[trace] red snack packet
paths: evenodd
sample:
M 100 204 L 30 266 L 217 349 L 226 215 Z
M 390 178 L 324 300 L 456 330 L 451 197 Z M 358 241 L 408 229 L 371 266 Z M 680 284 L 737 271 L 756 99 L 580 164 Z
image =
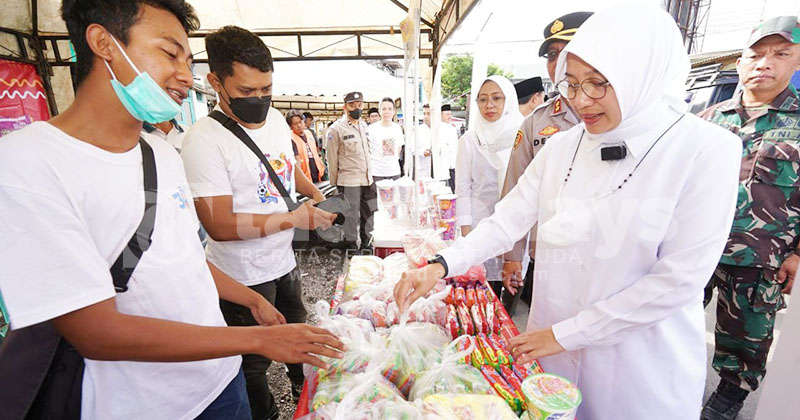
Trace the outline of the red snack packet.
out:
M 476 289 L 475 294 L 476 294 L 477 302 L 482 305 L 485 306 L 489 301 L 486 294 L 486 291 L 482 289 Z
M 507 382 L 516 392 L 518 396 L 522 399 L 522 381 L 513 373 L 512 369 L 504 365 L 500 365 L 500 373 Z
M 504 340 L 501 339 L 501 337 L 494 335 L 488 335 L 489 341 L 495 351 L 497 355 L 498 360 L 501 365 L 509 365 L 513 362 L 513 358 L 507 345 Z
M 458 343 L 456 347 L 456 352 L 461 352 L 466 350 L 473 344 L 474 340 L 473 336 L 466 336 L 465 338 L 461 339 Z M 471 353 L 459 358 L 459 362 L 466 365 L 470 365 L 472 362 L 472 356 L 471 358 L 472 351 Z
M 508 403 L 511 408 L 517 412 L 521 412 L 523 407 L 522 400 L 516 395 L 516 391 L 505 381 L 502 376 L 497 373 L 494 369 L 484 364 L 480 369 L 486 379 L 498 395 L 504 399 Z
M 456 304 L 464 304 L 466 300 L 466 292 L 464 288 L 459 286 L 455 288 L 454 299 L 454 300 Z
M 446 322 L 449 333 L 450 331 L 451 338 L 455 339 L 457 337 L 461 335 L 461 333 L 459 325 L 458 318 L 455 307 L 452 305 L 448 305 L 447 320 Z
M 475 305 L 470 307 L 470 310 L 475 327 L 476 333 L 487 333 L 487 324 L 483 317 L 479 306 Z
M 497 356 L 488 339 L 485 334 L 479 333 L 476 337 L 478 345 L 481 349 L 484 356 L 485 362 L 492 367 L 497 368 L 500 364 L 497 358 Z
M 471 307 L 475 305 L 476 301 L 476 292 L 474 288 L 468 288 L 470 289 L 466 289 L 466 302 L 467 306 Z
M 495 306 L 495 302 L 489 300 L 484 306 L 485 315 L 489 330 L 494 333 L 498 333 L 500 328 L 500 323 L 496 313 Z
M 512 338 L 517 335 L 517 334 L 512 331 L 511 326 L 507 325 L 501 327 L 500 329 L 500 333 L 504 340 L 506 340 L 507 344 L 511 339 Z
M 453 287 L 450 292 L 445 298 L 444 302 L 449 305 L 450 305 L 454 304 L 455 300 L 455 296 L 454 298 L 455 292 L 455 287 Z
M 471 335 L 475 335 L 475 330 L 468 308 L 462 304 L 457 305 L 457 312 L 458 316 L 462 329 L 463 334 Z

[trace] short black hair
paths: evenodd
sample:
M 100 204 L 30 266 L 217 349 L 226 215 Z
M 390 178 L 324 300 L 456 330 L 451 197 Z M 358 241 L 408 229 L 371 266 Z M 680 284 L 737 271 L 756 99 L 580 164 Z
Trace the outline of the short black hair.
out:
M 529 95 L 519 98 L 518 99 L 518 104 L 520 105 L 527 104 L 535 95 L 540 93 L 545 97 L 544 91 L 538 91 L 540 92 L 535 92 Z
M 393 99 L 389 97 L 385 97 L 383 98 L 382 98 L 379 104 L 379 105 L 385 102 L 388 102 L 391 103 L 395 108 L 395 104 Z
M 292 118 L 297 117 L 299 117 L 302 122 L 303 118 L 303 114 L 298 111 L 293 109 L 288 112 L 286 116 L 286 121 L 289 126 L 291 126 L 292 122 Z
M 373 113 L 380 113 L 378 109 L 373 107 L 369 109 L 367 113 L 368 116 L 372 114 Z
M 187 33 L 199 29 L 200 23 L 192 6 L 183 0 L 62 0 L 61 15 L 66 24 L 70 40 L 75 51 L 76 60 L 75 71 L 76 87 L 84 81 L 92 69 L 94 55 L 85 38 L 87 27 L 92 24 L 100 24 L 124 45 L 128 44 L 131 27 L 137 23 L 141 16 L 142 6 L 147 5 L 168 11 L 176 17 Z
M 430 105 L 428 104 L 424 104 L 423 107 L 423 109 L 430 108 Z
M 306 119 L 310 118 L 312 119 L 314 118 L 312 114 L 309 112 L 303 112 L 303 118 Z
M 253 33 L 245 29 L 235 26 L 225 26 L 205 37 L 205 44 L 210 70 L 222 80 L 233 74 L 233 63 L 238 62 L 263 72 L 273 71 L 273 61 L 270 51 L 261 39 Z

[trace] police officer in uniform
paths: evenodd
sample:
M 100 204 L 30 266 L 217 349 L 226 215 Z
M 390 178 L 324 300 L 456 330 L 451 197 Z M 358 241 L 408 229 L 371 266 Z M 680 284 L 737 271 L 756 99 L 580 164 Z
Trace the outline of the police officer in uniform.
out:
M 371 172 L 371 153 L 366 124 L 361 118 L 363 103 L 363 96 L 361 92 L 349 92 L 344 99 L 344 115 L 332 125 L 327 134 L 327 155 L 330 183 L 338 188 L 344 195 L 350 206 L 345 215 L 344 232 L 346 246 L 352 248 L 365 248 L 369 246 L 373 223 L 373 214 L 377 208 L 377 195 Z M 360 237 L 360 245 L 356 244 Z
M 716 286 L 718 293 L 715 350 L 712 366 L 721 376 L 720 384 L 704 406 L 701 418 L 705 420 L 732 420 L 736 417 L 749 393 L 758 388 L 766 372 L 767 355 L 772 342 L 776 313 L 786 305 L 782 294 L 790 293 L 800 259 L 800 222 L 800 131 L 800 96 L 790 82 L 793 74 L 800 69 L 800 24 L 795 16 L 780 16 L 762 22 L 752 33 L 741 57 L 737 61 L 737 70 L 744 89 L 729 100 L 716 105 L 700 113 L 700 117 L 725 128 L 741 137 L 744 148 L 741 164 L 739 195 L 733 226 L 721 259 L 706 292 L 706 305 L 710 299 L 712 288 Z
M 504 185 L 500 195 L 504 197 L 516 185 L 517 181 L 549 137 L 558 132 L 567 130 L 580 122 L 565 100 L 557 94 L 526 117 L 517 135 L 509 162 Z M 527 240 L 523 238 L 512 250 L 505 254 L 502 274 L 504 286 L 509 293 L 503 293 L 503 303 L 510 315 L 514 312 L 515 304 L 519 299 L 518 290 L 524 285 L 526 286 L 526 302 L 530 303 L 535 245 L 531 242 L 530 247 L 531 262 L 523 280 L 522 267 Z M 575 12 L 560 17 L 547 25 L 544 30 L 545 39 L 539 50 L 539 56 L 546 58 L 549 77 L 553 81 L 557 62 L 561 51 L 572 38 L 581 24 L 593 14 L 589 12 Z M 531 241 L 535 239 L 535 232 L 531 233 Z
M 543 83 L 541 77 L 536 76 L 519 82 L 514 85 L 518 98 L 520 112 L 525 118 L 529 115 L 538 107 L 545 102 L 546 98 Z

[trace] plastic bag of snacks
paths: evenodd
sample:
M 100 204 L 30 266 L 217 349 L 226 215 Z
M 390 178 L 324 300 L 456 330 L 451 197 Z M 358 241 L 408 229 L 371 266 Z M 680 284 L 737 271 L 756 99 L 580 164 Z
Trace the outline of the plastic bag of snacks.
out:
M 430 395 L 424 399 L 422 419 L 427 420 L 451 420 L 455 419 L 486 420 L 519 420 L 516 415 L 500 397 L 493 395 L 470 395 L 446 394 L 444 395 Z
M 309 386 L 309 394 L 314 395 L 316 385 L 327 377 L 343 372 L 350 373 L 359 373 L 364 371 L 371 361 L 386 352 L 386 344 L 382 337 L 374 331 L 373 326 L 366 320 L 349 316 L 337 315 L 330 315 L 327 303 L 320 301 L 315 306 L 314 312 L 319 320 L 317 325 L 330 331 L 339 338 L 346 346 L 348 350 L 343 354 L 341 359 L 320 356 L 320 359 L 331 367 L 324 371 L 306 364 L 304 367 Z
M 486 269 L 482 264 L 475 266 L 471 267 L 465 274 L 455 277 L 455 281 L 468 284 L 473 283 L 486 283 Z
M 342 302 L 346 302 L 354 300 L 359 300 L 363 298 L 370 298 L 387 303 L 393 300 L 393 292 L 396 282 L 391 282 L 385 279 L 379 283 L 367 284 L 363 284 L 356 288 L 350 290 L 343 295 Z
M 315 411 L 328 404 L 335 402 L 343 402 L 347 397 L 346 403 L 353 406 L 363 403 L 374 403 L 385 400 L 403 401 L 403 397 L 395 386 L 379 373 L 378 369 L 370 369 L 365 372 L 356 374 L 344 373 L 322 380 L 317 387 L 311 403 L 311 410 Z
M 447 306 L 444 302 L 445 297 L 449 295 L 451 286 L 445 286 L 445 282 L 439 282 L 433 292 L 429 296 L 418 299 L 409 307 L 405 313 L 399 315 L 399 309 L 396 303 L 392 302 L 387 305 L 387 325 L 393 325 L 408 322 L 428 322 L 443 327 L 447 324 L 447 314 L 448 310 Z
M 428 260 L 434 257 L 438 252 L 446 247 L 439 234 L 433 230 L 425 230 L 406 234 L 402 237 L 401 241 L 410 265 L 413 267 L 418 268 L 426 265 Z
M 322 406 L 317 410 L 299 419 L 301 420 L 373 420 L 377 419 L 386 420 L 417 420 L 421 419 L 421 408 L 415 404 L 405 401 L 382 400 L 372 403 L 360 403 L 354 407 L 346 402 L 344 403 L 332 403 Z
M 378 257 L 366 255 L 356 255 L 351 258 L 347 275 L 345 282 L 345 292 L 355 289 L 365 284 L 372 284 L 379 283 L 383 278 L 383 266 L 382 259 Z
M 384 376 L 397 386 L 404 395 L 408 394 L 417 376 L 435 363 L 440 362 L 443 349 L 451 340 L 445 331 L 440 327 L 431 323 L 415 322 L 391 327 L 388 332 L 388 361 L 385 365 L 383 371 Z
M 409 261 L 405 253 L 395 253 L 388 256 L 383 259 L 384 276 L 385 280 L 395 285 L 400 279 L 403 273 L 410 270 Z
M 444 350 L 441 362 L 435 364 L 417 378 L 409 393 L 409 400 L 417 400 L 433 394 L 477 394 L 494 395 L 493 388 L 486 381 L 480 372 L 469 364 L 465 362 L 465 358 L 469 358 L 474 348 L 473 338 L 469 336 L 462 336 L 455 340 Z
M 337 309 L 337 313 L 343 315 L 349 315 L 369 321 L 375 328 L 387 328 L 386 315 L 386 302 L 377 300 L 370 297 L 364 297 L 357 300 L 352 300 L 347 302 L 341 303 Z

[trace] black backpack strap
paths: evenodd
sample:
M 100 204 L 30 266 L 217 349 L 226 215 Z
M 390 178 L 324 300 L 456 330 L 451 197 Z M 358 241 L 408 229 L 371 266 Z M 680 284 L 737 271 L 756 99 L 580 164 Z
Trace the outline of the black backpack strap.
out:
M 286 203 L 288 211 L 293 211 L 300 205 L 294 201 L 278 177 L 271 165 L 262 152 L 255 143 L 239 125 L 237 122 L 218 110 L 214 110 L 208 115 L 221 124 L 232 133 L 253 152 L 267 169 L 270 180 L 277 189 Z
M 145 204 L 143 217 L 136 231 L 131 238 L 128 243 L 110 269 L 115 289 L 119 294 L 128 290 L 127 283 L 145 251 L 150 247 L 155 223 L 158 183 L 156 165 L 153 151 L 150 145 L 140 138 L 139 143 L 141 148 L 144 184 Z

